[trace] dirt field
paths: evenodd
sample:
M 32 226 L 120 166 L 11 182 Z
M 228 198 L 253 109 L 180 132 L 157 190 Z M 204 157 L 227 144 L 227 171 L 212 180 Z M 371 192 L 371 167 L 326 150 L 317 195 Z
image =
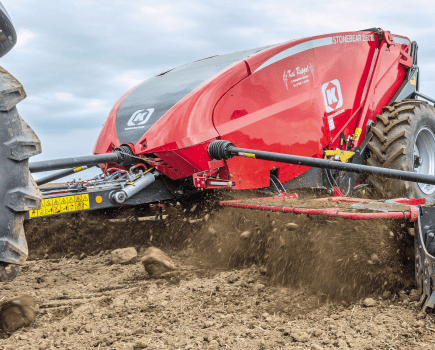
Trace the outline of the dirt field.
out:
M 171 215 L 160 224 L 137 220 L 138 212 L 125 212 L 115 217 L 116 221 L 109 221 L 115 215 L 80 215 L 29 222 L 26 226 L 31 256 L 15 281 L 0 284 L 0 297 L 5 298 L 27 293 L 34 297 L 39 309 L 35 324 L 11 335 L 1 334 L 0 349 L 284 349 L 435 349 L 435 319 L 433 314 L 422 315 L 416 306 L 417 294 L 413 287 L 412 257 L 406 247 L 410 239 L 402 222 L 393 227 L 388 222 L 362 223 L 269 214 L 226 209 L 218 212 L 184 216 Z M 124 265 L 112 263 L 111 254 L 112 249 L 134 246 L 140 255 L 146 247 L 157 246 L 170 255 L 176 266 L 176 270 L 151 279 L 139 261 Z

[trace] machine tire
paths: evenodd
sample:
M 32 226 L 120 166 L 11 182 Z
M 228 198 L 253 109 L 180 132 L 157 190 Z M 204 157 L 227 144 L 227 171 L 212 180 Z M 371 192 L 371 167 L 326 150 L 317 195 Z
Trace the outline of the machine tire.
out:
M 23 121 L 16 108 L 17 103 L 26 97 L 23 87 L 15 78 L 0 66 L 0 165 L 0 196 L 3 203 L 0 207 L 0 281 L 12 280 L 18 273 L 19 266 L 25 262 L 28 252 L 23 223 L 27 211 L 39 209 L 42 201 L 41 194 L 29 171 L 29 158 L 41 152 L 40 141 L 29 126 Z
M 419 172 L 435 175 L 435 115 L 433 107 L 426 102 L 417 100 L 403 100 L 383 108 L 383 113 L 377 116 L 377 123 L 370 128 L 373 137 L 368 146 L 370 156 L 367 161 L 368 165 L 372 166 Z M 377 194 L 383 198 L 398 198 L 402 197 L 413 198 L 425 198 L 428 203 L 435 203 L 435 186 L 389 179 L 371 175 L 368 180 Z M 419 147 L 425 156 L 424 164 L 419 165 L 415 162 L 419 154 Z M 418 154 L 416 159 L 414 153 Z

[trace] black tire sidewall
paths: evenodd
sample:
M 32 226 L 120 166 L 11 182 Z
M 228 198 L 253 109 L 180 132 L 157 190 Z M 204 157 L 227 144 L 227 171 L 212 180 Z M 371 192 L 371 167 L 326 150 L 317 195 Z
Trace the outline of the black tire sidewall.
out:
M 435 137 L 435 117 L 432 111 L 430 111 L 426 108 L 421 108 L 419 112 L 411 121 L 412 132 L 411 134 L 412 136 L 407 145 L 406 150 L 406 170 L 412 172 L 414 171 L 414 149 L 417 137 L 420 131 L 424 128 L 431 130 Z M 407 196 L 413 198 L 425 198 L 428 204 L 431 204 L 435 202 L 435 191 L 430 194 L 425 194 L 419 187 L 418 183 L 414 182 L 409 182 L 409 187 L 408 191 Z

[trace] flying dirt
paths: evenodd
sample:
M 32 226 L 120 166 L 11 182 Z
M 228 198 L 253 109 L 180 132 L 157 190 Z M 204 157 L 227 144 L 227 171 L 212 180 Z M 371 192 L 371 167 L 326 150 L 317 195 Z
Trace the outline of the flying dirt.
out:
M 88 213 L 46 218 L 41 226 L 36 220 L 27 222 L 30 255 L 17 278 L 1 285 L 2 295 L 8 298 L 25 291 L 32 295 L 37 305 L 37 320 L 30 326 L 3 337 L 2 348 L 7 349 L 204 349 L 338 349 L 432 349 L 435 320 L 432 313 L 421 313 L 417 303 L 420 295 L 413 285 L 412 260 L 402 260 L 395 249 L 404 249 L 403 237 L 391 234 L 389 222 L 377 221 L 371 229 L 361 222 L 339 219 L 335 222 L 321 222 L 332 219 L 313 218 L 277 213 L 260 217 L 253 211 L 223 209 L 211 212 L 192 212 L 187 221 L 185 212 L 168 208 L 163 210 L 164 219 L 159 222 L 139 219 L 146 217 L 130 211 L 111 214 L 110 219 Z M 150 277 L 140 259 L 150 247 L 165 250 L 175 269 Z M 113 250 L 136 249 L 138 257 L 127 262 L 114 261 Z M 407 230 L 402 228 L 401 233 L 408 236 Z

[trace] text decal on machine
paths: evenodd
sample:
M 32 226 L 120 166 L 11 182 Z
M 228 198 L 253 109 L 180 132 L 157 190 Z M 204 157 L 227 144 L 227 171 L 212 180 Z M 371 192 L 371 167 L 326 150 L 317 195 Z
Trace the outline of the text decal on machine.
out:
M 35 210 L 29 211 L 29 218 L 45 216 L 54 215 L 62 213 L 78 211 L 90 209 L 89 194 L 82 194 L 80 195 L 69 196 L 59 197 L 53 198 L 43 199 L 42 204 L 40 210 Z
M 335 44 L 347 43 L 358 42 L 363 42 L 374 41 L 374 37 L 373 34 L 351 34 L 353 35 L 348 34 L 350 35 L 333 36 L 332 39 L 332 43 Z

